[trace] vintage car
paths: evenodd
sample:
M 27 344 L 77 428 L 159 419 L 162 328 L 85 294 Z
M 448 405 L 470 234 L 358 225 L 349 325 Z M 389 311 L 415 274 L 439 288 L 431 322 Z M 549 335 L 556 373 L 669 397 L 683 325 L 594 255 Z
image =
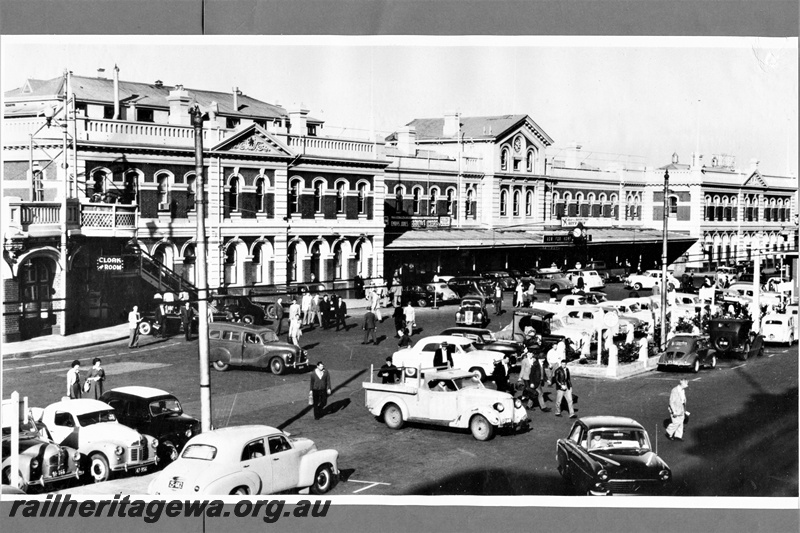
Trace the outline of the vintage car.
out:
M 561 292 L 568 292 L 573 290 L 574 285 L 559 268 L 544 268 L 532 272 L 531 281 L 534 285 L 536 291 L 543 292 L 550 292 L 555 294 Z
M 318 450 L 314 442 L 306 438 L 294 438 L 279 429 L 263 425 L 245 425 L 222 428 L 199 434 L 188 442 L 178 459 L 161 471 L 149 485 L 148 494 L 162 497 L 181 494 L 193 496 L 272 494 L 285 491 L 309 488 L 315 494 L 324 494 L 332 488 L 338 475 L 338 451 L 332 449 Z
M 463 337 L 443 335 L 423 337 L 411 347 L 396 351 L 393 355 L 393 364 L 399 368 L 405 368 L 405 373 L 410 376 L 415 375 L 418 367 L 429 368 L 433 367 L 433 361 L 436 350 L 440 347 L 442 342 L 447 342 L 453 362 L 454 368 L 459 370 L 468 371 L 480 376 L 481 380 L 486 380 L 491 375 L 494 368 L 494 361 L 502 359 L 503 354 L 497 352 L 478 349 L 473 341 Z
M 280 341 L 276 333 L 267 327 L 232 323 L 216 323 L 209 324 L 209 359 L 214 369 L 218 371 L 226 371 L 232 366 L 237 366 L 263 368 L 269 368 L 273 374 L 280 375 L 284 373 L 287 368 L 302 369 L 308 366 L 308 352 L 292 344 Z
M 176 334 L 183 331 L 182 319 L 180 312 L 180 306 L 169 306 L 165 318 L 165 323 L 168 333 L 172 334 Z M 158 331 L 159 325 L 156 319 L 154 312 L 148 312 L 143 316 L 138 328 L 140 335 L 151 335 Z M 226 321 L 234 316 L 212 306 L 208 306 L 211 313 L 211 320 L 215 322 L 222 321 Z M 192 302 L 192 320 L 191 325 L 193 332 L 197 331 L 198 306 L 196 302 Z
M 641 274 L 632 274 L 627 277 L 624 282 L 624 287 L 628 289 L 632 288 L 637 291 L 644 289 L 653 289 L 656 284 L 661 284 L 662 276 L 662 270 L 648 270 Z M 668 286 L 668 290 L 671 291 L 675 290 L 681 284 L 669 273 L 667 274 Z
M 752 321 L 747 319 L 741 319 L 714 317 L 709 320 L 709 333 L 712 346 L 717 350 L 718 356 L 729 355 L 736 355 L 740 360 L 744 360 L 753 355 L 762 356 L 764 348 L 763 344 L 764 336 L 751 331 Z
M 440 425 L 457 428 L 469 428 L 474 438 L 480 441 L 490 440 L 497 429 L 509 428 L 515 430 L 526 429 L 528 422 L 527 414 L 520 400 L 512 397 L 509 393 L 485 388 L 480 380 L 472 373 L 459 370 L 440 370 L 423 368 L 413 377 L 404 376 L 400 383 L 383 384 L 370 381 L 362 383 L 365 393 L 365 405 L 374 416 L 381 417 L 390 429 L 400 429 L 406 421 Z
M 431 293 L 435 292 L 437 303 L 454 302 L 459 300 L 460 296 L 447 285 L 446 281 L 435 281 L 426 285 L 426 290 Z
M 492 331 L 486 328 L 468 327 L 452 327 L 446 329 L 440 333 L 440 335 L 457 336 L 464 337 L 472 341 L 477 349 L 501 353 L 508 356 L 513 364 L 518 359 L 522 352 L 524 347 L 522 343 L 512 340 L 503 340 L 497 339 Z
M 493 288 L 491 282 L 480 276 L 456 276 L 447 281 L 448 286 L 461 297 L 468 295 L 479 295 L 489 300 L 493 295 Z
M 717 363 L 716 352 L 711 347 L 709 339 L 706 335 L 677 334 L 668 341 L 666 349 L 659 357 L 657 369 L 662 371 L 668 367 L 679 367 L 698 373 L 701 367 L 715 368 Z
M 605 281 L 596 270 L 581 270 L 573 269 L 566 272 L 567 278 L 577 287 L 579 284 L 577 279 L 582 278 L 584 282 L 584 291 L 601 290 L 605 288 Z
M 773 343 L 784 343 L 788 346 L 793 345 L 796 339 L 795 334 L 797 317 L 789 314 L 780 314 L 774 313 L 763 316 L 761 332 L 764 338 L 764 342 Z
M 14 486 L 24 493 L 49 489 L 73 479 L 79 479 L 83 472 L 81 471 L 82 455 L 73 447 L 57 445 L 53 442 L 45 426 L 28 417 L 20 422 L 18 438 L 19 461 L 18 478 Z M 4 416 L 2 431 L 2 484 L 12 485 L 11 456 L 12 431 L 8 421 Z
M 562 477 L 579 495 L 631 495 L 662 494 L 672 479 L 671 469 L 652 449 L 648 434 L 641 424 L 629 418 L 610 416 L 592 416 L 578 419 L 573 425 L 568 436 L 557 441 L 557 468 Z
M 567 339 L 564 335 L 556 334 L 552 332 L 551 328 L 552 320 L 555 315 L 553 312 L 535 308 L 524 308 L 522 309 L 515 309 L 511 323 L 496 334 L 496 338 L 503 340 L 512 340 L 533 348 L 533 339 L 535 335 L 541 335 L 543 347 L 555 344 Z
M 410 302 L 413 306 L 422 307 L 432 306 L 434 302 L 434 292 L 430 290 L 424 285 L 405 285 L 402 290 L 401 301 L 404 305 Z
M 179 452 L 190 438 L 200 432 L 200 421 L 184 413 L 178 399 L 168 392 L 154 388 L 142 386 L 125 386 L 106 391 L 99 399 L 114 408 L 115 414 L 119 422 L 140 432 L 157 438 L 159 442 L 158 454 L 162 462 L 167 463 L 177 459 Z
M 578 324 L 588 329 L 595 330 L 597 323 L 597 314 L 600 313 L 604 314 L 608 312 L 617 314 L 617 335 L 627 335 L 628 331 L 633 331 L 634 336 L 639 337 L 646 335 L 647 326 L 645 322 L 637 318 L 619 314 L 617 310 L 593 306 L 587 306 L 587 307 L 572 309 L 566 312 L 565 316 L 569 318 L 572 324 Z
M 264 307 L 251 301 L 249 297 L 240 295 L 216 295 L 210 303 L 217 311 L 228 314 L 234 320 L 245 324 L 264 325 L 267 314 Z
M 158 440 L 146 434 L 141 434 L 117 421 L 114 410 L 109 404 L 93 399 L 73 399 L 60 401 L 44 408 L 41 419 L 56 443 L 75 448 L 88 459 L 88 474 L 91 480 L 98 482 L 107 481 L 114 473 L 125 472 L 144 473 L 157 463 Z
M 504 290 L 506 291 L 514 289 L 516 285 L 516 281 L 509 273 L 502 271 L 487 271 L 482 273 L 482 276 L 493 284 L 499 283 Z
M 459 309 L 455 315 L 455 321 L 458 326 L 470 326 L 485 327 L 490 321 L 484 298 L 476 295 L 470 295 L 462 298 Z
M 759 300 L 761 306 L 770 306 L 779 307 L 781 304 L 781 294 L 774 291 L 767 291 L 759 289 Z M 727 290 L 736 292 L 741 296 L 747 298 L 749 302 L 754 298 L 755 292 L 752 284 L 746 284 L 734 283 Z

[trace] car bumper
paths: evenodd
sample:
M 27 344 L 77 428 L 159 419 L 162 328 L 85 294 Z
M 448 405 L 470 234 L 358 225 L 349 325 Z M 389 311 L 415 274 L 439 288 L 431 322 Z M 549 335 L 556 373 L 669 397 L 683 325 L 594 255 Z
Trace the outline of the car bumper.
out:
M 28 485 L 44 487 L 58 482 L 68 480 L 72 478 L 79 479 L 83 472 L 82 470 L 74 470 L 76 471 L 67 472 L 63 474 L 59 475 L 55 475 L 45 476 L 37 480 L 32 480 L 28 482 Z
M 110 470 L 115 472 L 122 471 L 129 472 L 127 471 L 143 472 L 147 471 L 152 466 L 156 465 L 158 458 L 154 455 L 152 458 L 138 462 L 130 462 L 114 465 L 109 465 Z

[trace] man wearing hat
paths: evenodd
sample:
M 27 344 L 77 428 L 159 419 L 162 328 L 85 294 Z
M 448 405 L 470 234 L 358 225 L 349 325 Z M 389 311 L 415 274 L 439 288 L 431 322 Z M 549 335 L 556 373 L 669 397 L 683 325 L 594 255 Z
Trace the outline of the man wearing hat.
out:
M 437 348 L 434 355 L 433 366 L 437 368 L 451 368 L 455 365 L 453 365 L 452 355 L 449 349 L 449 345 L 446 341 L 442 341 L 439 348 Z
M 545 402 L 543 392 L 543 387 L 548 380 L 546 368 L 540 355 L 541 354 L 537 354 L 531 364 L 530 379 L 532 389 L 536 391 L 540 409 L 544 412 L 549 412 L 551 409 L 545 405 Z
M 391 355 L 385 359 L 385 363 L 380 369 L 377 376 L 382 378 L 382 384 L 395 384 L 400 377 L 400 370 L 393 364 Z
M 682 441 L 685 418 L 689 413 L 685 408 L 686 401 L 685 390 L 688 386 L 688 379 L 681 379 L 678 385 L 671 390 L 669 401 L 669 410 L 671 418 L 671 422 L 666 429 L 666 437 L 670 440 Z

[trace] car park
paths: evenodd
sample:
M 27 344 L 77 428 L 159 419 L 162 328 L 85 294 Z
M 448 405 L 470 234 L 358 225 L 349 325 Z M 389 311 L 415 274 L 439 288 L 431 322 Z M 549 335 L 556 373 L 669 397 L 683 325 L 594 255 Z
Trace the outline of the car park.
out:
M 573 425 L 567 437 L 557 440 L 557 468 L 562 477 L 579 495 L 629 495 L 662 494 L 672 480 L 672 473 L 667 463 L 654 452 L 647 432 L 644 427 L 633 419 L 613 416 L 594 416 L 579 418 Z
M 536 291 L 543 292 L 549 292 L 555 294 L 562 292 L 568 292 L 574 290 L 574 285 L 564 274 L 560 269 L 554 268 L 545 268 L 534 271 L 531 277 L 531 281 L 534 285 Z
M 94 482 L 105 482 L 114 474 L 123 472 L 144 473 L 157 463 L 158 440 L 124 425 L 117 421 L 114 409 L 106 403 L 91 399 L 68 399 L 49 405 L 42 410 L 41 420 L 56 443 L 75 448 L 88 459 L 85 471 Z
M 82 474 L 81 465 L 83 461 L 82 456 L 75 448 L 54 443 L 44 424 L 38 424 L 29 415 L 25 420 L 21 420 L 17 439 L 18 445 L 18 479 L 14 487 L 24 493 L 49 490 L 69 481 L 79 479 Z M 2 485 L 12 485 L 11 455 L 12 433 L 10 420 L 4 415 L 2 430 Z
M 458 326 L 471 326 L 484 327 L 490 322 L 486 305 L 485 299 L 476 295 L 470 295 L 462 298 L 459 309 L 455 315 L 455 321 Z
M 333 487 L 339 474 L 338 463 L 338 451 L 331 449 L 318 450 L 314 442 L 306 438 L 294 437 L 276 428 L 263 425 L 246 425 L 222 428 L 199 434 L 188 442 L 178 459 L 166 467 L 149 485 L 148 494 L 161 497 L 182 494 L 194 497 L 203 496 L 273 494 L 281 492 L 309 488 L 313 494 L 324 494 Z
M 174 461 L 185 444 L 189 439 L 200 432 L 200 421 L 184 413 L 179 401 L 174 395 L 159 389 L 142 386 L 124 386 L 106 391 L 99 399 L 112 407 L 119 422 L 140 432 L 155 437 L 159 441 L 158 453 L 160 460 L 165 463 Z
M 772 343 L 783 343 L 789 346 L 793 345 L 796 340 L 795 333 L 797 327 L 795 323 L 797 319 L 795 315 L 772 313 L 763 317 L 761 331 L 765 342 Z
M 719 356 L 735 355 L 741 360 L 745 360 L 751 356 L 763 356 L 763 336 L 751 331 L 753 321 L 746 319 L 712 317 L 709 322 L 709 333 L 712 345 L 716 350 Z
M 567 277 L 576 287 L 579 286 L 578 279 L 583 279 L 584 285 L 584 290 L 588 291 L 595 290 L 601 290 L 605 288 L 605 281 L 596 270 L 583 270 L 573 269 L 566 272 Z
M 492 351 L 478 349 L 473 341 L 464 337 L 440 335 L 421 338 L 411 347 L 405 348 L 395 352 L 392 358 L 394 364 L 399 368 L 404 368 L 406 375 L 415 376 L 418 368 L 432 368 L 436 350 L 440 348 L 442 343 L 446 342 L 452 358 L 454 369 L 468 371 L 480 376 L 481 380 L 485 380 L 491 375 L 494 368 L 494 362 L 502 358 L 502 354 Z
M 669 367 L 676 367 L 690 370 L 696 373 L 702 368 L 715 368 L 717 362 L 716 351 L 712 348 L 708 337 L 704 335 L 677 334 L 669 340 L 665 351 L 659 355 L 657 366 L 658 370 L 663 370 Z
M 273 374 L 279 375 L 285 373 L 287 369 L 292 368 L 298 370 L 308 366 L 308 352 L 292 344 L 281 341 L 273 330 L 267 327 L 232 323 L 215 323 L 209 324 L 209 359 L 214 369 L 220 371 L 226 371 L 232 366 L 261 368 L 270 369 Z
M 365 405 L 372 414 L 381 418 L 390 429 L 401 429 L 406 421 L 440 425 L 455 428 L 469 428 L 474 438 L 480 441 L 490 440 L 496 431 L 506 429 L 518 430 L 527 428 L 528 418 L 520 400 L 512 397 L 509 393 L 485 388 L 480 379 L 472 373 L 461 370 L 445 370 L 423 369 L 413 377 L 403 376 L 400 383 L 384 384 L 370 381 L 362 383 L 365 393 Z
M 662 270 L 648 270 L 641 274 L 632 274 L 627 277 L 624 282 L 624 287 L 628 289 L 632 289 L 637 291 L 645 289 L 653 289 L 656 284 L 663 285 L 661 284 L 662 276 Z M 671 291 L 675 290 L 681 284 L 669 273 L 667 274 L 668 286 L 668 290 Z
M 524 347 L 522 343 L 511 340 L 503 340 L 497 339 L 492 331 L 486 328 L 470 327 L 453 327 L 445 329 L 439 335 L 458 336 L 472 340 L 476 348 L 501 353 L 509 357 L 512 363 L 516 362 L 521 355 Z

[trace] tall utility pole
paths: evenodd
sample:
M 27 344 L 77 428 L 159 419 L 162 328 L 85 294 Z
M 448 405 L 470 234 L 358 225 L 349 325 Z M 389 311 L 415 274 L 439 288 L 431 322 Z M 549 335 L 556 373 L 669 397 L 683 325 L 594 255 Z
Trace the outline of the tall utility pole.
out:
M 190 108 L 189 112 L 194 130 L 195 145 L 196 201 L 197 222 L 196 231 L 196 264 L 198 295 L 198 339 L 200 382 L 201 424 L 201 431 L 206 432 L 212 430 L 209 360 L 208 325 L 208 305 L 207 252 L 205 222 L 206 209 L 204 168 L 203 161 L 203 143 L 202 139 L 204 115 L 197 104 Z
M 60 267 L 62 279 L 59 288 L 60 307 L 62 311 L 62 318 L 60 332 L 62 336 L 67 335 L 67 320 L 66 310 L 67 304 L 68 256 L 68 200 L 71 190 L 69 176 L 69 138 L 68 134 L 69 112 L 69 105 L 71 86 L 71 80 L 69 71 L 65 69 L 64 74 L 64 97 L 63 101 L 64 119 L 61 125 L 63 136 L 63 160 L 62 164 L 63 178 L 63 194 L 60 215 L 60 244 L 59 253 Z
M 663 227 L 662 252 L 661 311 L 661 329 L 660 350 L 664 350 L 667 343 L 667 294 L 669 285 L 667 276 L 668 276 L 667 266 L 668 256 L 668 238 L 667 234 L 668 228 L 669 206 L 668 196 L 669 188 L 669 174 L 667 169 L 664 175 L 663 208 Z

